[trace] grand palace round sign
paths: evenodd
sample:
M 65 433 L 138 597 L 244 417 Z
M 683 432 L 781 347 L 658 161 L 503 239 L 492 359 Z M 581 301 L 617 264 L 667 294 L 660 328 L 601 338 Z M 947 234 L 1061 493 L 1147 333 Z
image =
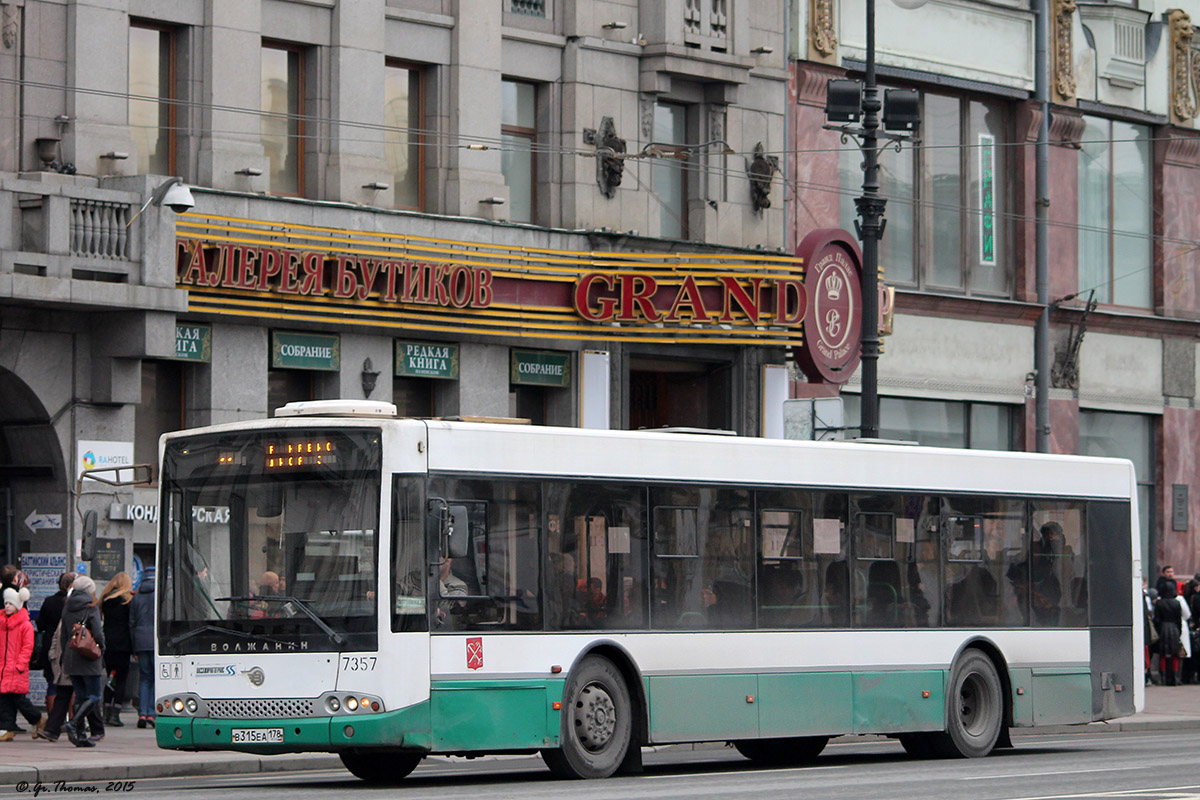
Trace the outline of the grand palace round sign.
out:
M 863 321 L 861 281 L 862 272 L 861 257 L 857 243 L 846 231 L 839 229 L 818 229 L 807 234 L 797 247 L 796 256 L 806 264 L 804 284 L 808 301 L 804 322 L 805 346 L 792 348 L 797 365 L 814 382 L 846 383 L 860 362 L 860 334 Z

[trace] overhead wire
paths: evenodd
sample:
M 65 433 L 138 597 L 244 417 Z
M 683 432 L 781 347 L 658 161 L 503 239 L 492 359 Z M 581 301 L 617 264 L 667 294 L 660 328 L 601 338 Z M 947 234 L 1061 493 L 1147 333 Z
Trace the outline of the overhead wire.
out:
M 600 157 L 602 149 L 573 148 L 536 140 L 516 146 L 503 136 L 498 137 L 411 126 L 398 126 L 305 114 L 294 114 L 237 106 L 103 89 L 69 87 L 26 79 L 0 77 L 0 84 L 17 84 L 33 89 L 79 93 L 150 104 L 166 104 L 212 113 L 243 114 L 265 119 L 321 125 L 403 135 L 416 140 L 391 143 L 421 148 L 446 147 L 478 151 L 520 152 L 553 156 Z M 636 153 L 610 154 L 626 162 L 651 161 L 670 157 L 672 166 L 687 175 L 750 180 L 736 170 L 710 161 L 735 156 L 749 157 L 757 153 L 735 150 L 719 139 L 726 149 L 716 153 L 701 152 L 708 143 L 688 144 L 649 143 Z M 979 217 L 986 213 L 1011 223 L 1030 223 L 1032 215 L 997 209 L 985 211 L 967 204 L 944 203 L 914 196 L 883 193 L 881 197 L 889 203 L 923 210 L 951 212 Z M 1181 245 L 1190 248 L 1170 257 L 1177 258 L 1199 249 L 1200 242 L 1184 238 L 1051 219 L 1050 227 Z M 803 199 L 801 189 L 856 197 L 860 192 L 854 188 L 793 179 L 777 169 L 776 175 L 795 200 Z M 979 147 L 1024 148 L 1036 143 L 997 141 L 986 145 L 970 143 L 931 145 L 915 142 L 909 147 L 920 152 L 942 149 L 967 150 Z M 806 155 L 861 152 L 858 146 L 759 151 L 762 155 L 784 155 L 795 158 Z M 1146 143 L 1167 140 L 1172 137 L 1094 138 L 1065 144 L 1076 148 L 1089 144 Z M 637 184 L 682 223 L 680 216 L 636 171 L 631 172 Z M 264 133 L 206 127 L 205 133 L 259 140 Z M 298 133 L 265 134 L 302 140 L 324 140 L 332 137 L 327 131 Z M 171 126 L 131 126 L 189 134 L 197 126 L 187 124 Z M 376 142 L 379 138 L 336 137 L 342 142 Z M 23 118 L 47 121 L 61 121 L 56 117 L 26 113 Z M 1154 267 L 1150 265 L 1113 277 L 1113 282 Z M 651 147 L 656 144 L 676 151 L 671 154 Z M 879 146 L 883 154 L 893 146 L 888 144 Z M 0 114 L 0 118 L 13 119 L 17 116 Z

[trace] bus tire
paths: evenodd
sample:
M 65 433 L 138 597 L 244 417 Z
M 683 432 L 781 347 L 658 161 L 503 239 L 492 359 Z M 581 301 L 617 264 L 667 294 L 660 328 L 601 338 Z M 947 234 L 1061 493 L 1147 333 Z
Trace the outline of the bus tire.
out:
M 560 748 L 543 750 L 542 757 L 549 768 L 558 777 L 576 779 L 604 778 L 613 774 L 621 765 L 631 744 L 633 724 L 630 694 L 623 677 L 611 660 L 600 656 L 587 656 L 571 673 L 564 690 L 560 742 Z
M 811 762 L 817 758 L 827 744 L 829 737 L 824 736 L 739 740 L 733 742 L 734 746 L 743 756 L 756 763 L 775 766 L 798 765 Z
M 974 758 L 986 756 L 993 750 L 1000 735 L 1004 716 L 1003 690 L 999 676 L 992 660 L 977 649 L 967 649 L 952 668 L 947 695 L 947 729 L 945 733 L 933 735 L 933 741 L 939 754 L 948 757 L 961 757 Z
M 398 783 L 415 769 L 424 756 L 424 753 L 381 749 L 365 749 L 361 750 L 342 750 L 338 754 L 345 768 L 361 780 L 374 785 L 390 785 Z

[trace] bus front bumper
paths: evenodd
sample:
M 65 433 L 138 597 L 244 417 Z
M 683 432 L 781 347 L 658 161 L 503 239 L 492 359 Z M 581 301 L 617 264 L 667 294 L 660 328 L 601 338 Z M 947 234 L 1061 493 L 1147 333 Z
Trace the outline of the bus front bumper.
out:
M 159 748 L 190 751 L 211 750 L 235 751 L 265 755 L 304 752 L 325 752 L 364 747 L 398 747 L 428 751 L 432 744 L 429 703 L 420 704 L 391 712 L 321 717 L 270 720 L 254 719 L 219 719 L 178 716 L 159 716 L 156 721 L 156 738 Z

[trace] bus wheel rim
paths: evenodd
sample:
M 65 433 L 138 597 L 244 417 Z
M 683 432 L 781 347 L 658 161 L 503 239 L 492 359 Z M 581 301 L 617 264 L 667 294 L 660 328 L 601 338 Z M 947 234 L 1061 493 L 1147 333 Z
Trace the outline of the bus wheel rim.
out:
M 959 713 L 962 726 L 965 731 L 972 735 L 979 735 L 987 719 L 988 713 L 987 707 L 988 699 L 982 680 L 977 674 L 972 673 L 966 677 L 962 685 L 959 698 Z
M 615 734 L 617 719 L 615 704 L 609 692 L 601 685 L 593 683 L 581 689 L 574 711 L 574 723 L 577 736 L 585 748 L 590 751 L 599 751 L 611 742 Z

